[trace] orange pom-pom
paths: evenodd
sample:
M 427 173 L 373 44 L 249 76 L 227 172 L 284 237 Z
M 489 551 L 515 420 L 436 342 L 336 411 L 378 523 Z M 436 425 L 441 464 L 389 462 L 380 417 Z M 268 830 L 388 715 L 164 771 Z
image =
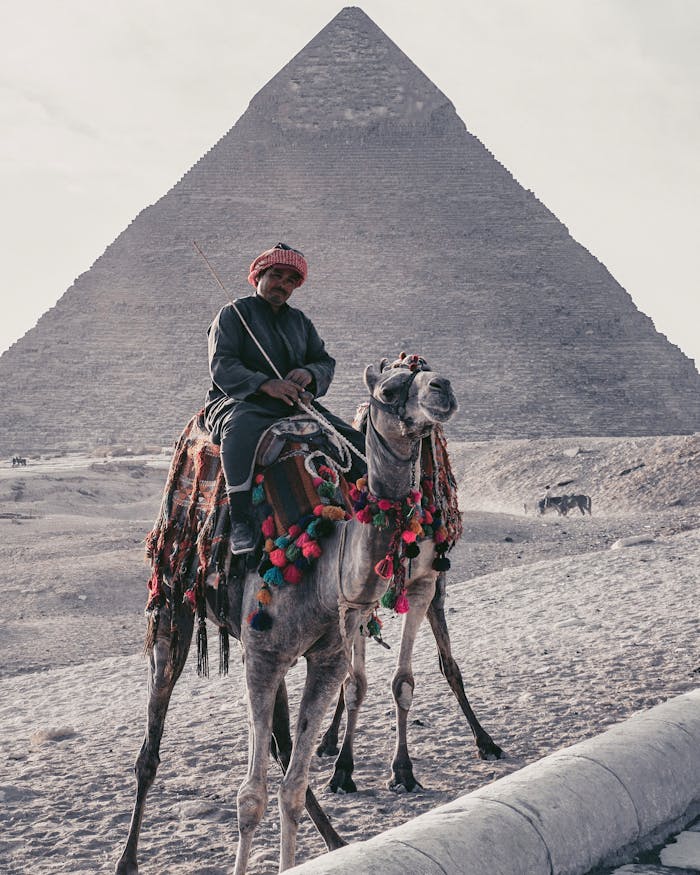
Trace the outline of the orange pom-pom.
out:
M 272 596 L 269 590 L 262 587 L 256 594 L 256 599 L 260 604 L 267 605 L 271 604 L 272 600 Z
M 336 506 L 328 505 L 330 506 L 324 506 L 322 513 L 322 515 L 324 518 L 336 521 L 345 519 L 345 513 L 344 509 Z
M 265 542 L 264 547 L 265 552 L 270 553 L 275 549 L 275 544 L 272 538 L 267 538 Z
M 365 477 L 361 477 L 356 481 L 356 485 L 357 489 L 361 491 L 365 489 L 367 486 L 367 478 Z
M 420 521 L 415 515 L 411 520 L 409 526 L 410 531 L 417 535 L 423 534 L 423 529 Z

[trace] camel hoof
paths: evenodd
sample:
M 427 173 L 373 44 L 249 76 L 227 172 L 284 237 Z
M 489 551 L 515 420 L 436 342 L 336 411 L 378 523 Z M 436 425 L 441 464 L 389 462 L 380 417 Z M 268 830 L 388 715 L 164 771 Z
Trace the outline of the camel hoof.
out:
M 357 788 L 356 785 L 352 779 L 351 774 L 342 769 L 337 769 L 328 784 L 330 791 L 336 793 L 344 793 L 348 794 L 357 792 Z
M 337 739 L 333 740 L 324 736 L 316 750 L 316 755 L 319 757 L 334 757 L 338 755 L 339 749 L 337 743 Z
M 398 793 L 420 791 L 424 789 L 424 788 L 415 778 L 412 773 L 405 773 L 400 776 L 395 773 L 394 777 L 387 783 L 388 789 Z
M 326 840 L 326 844 L 329 851 L 337 850 L 339 848 L 347 846 L 349 843 L 336 834 L 335 836 L 330 838 Z
M 488 740 L 483 742 L 478 745 L 478 757 L 483 760 L 494 760 L 501 759 L 504 755 L 503 749 L 489 738 Z

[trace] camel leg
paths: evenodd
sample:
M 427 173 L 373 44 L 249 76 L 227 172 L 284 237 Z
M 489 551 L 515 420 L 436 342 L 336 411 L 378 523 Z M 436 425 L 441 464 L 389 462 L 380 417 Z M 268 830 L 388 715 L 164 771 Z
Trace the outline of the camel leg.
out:
M 310 650 L 307 654 L 307 674 L 303 696 L 301 701 L 292 754 L 287 772 L 281 784 L 278 797 L 281 823 L 280 848 L 280 872 L 294 866 L 297 832 L 305 801 L 310 763 L 321 723 L 346 673 L 347 665 L 342 653 L 333 648 L 329 651 Z
M 343 687 L 341 686 L 338 697 L 338 700 L 332 721 L 322 738 L 316 750 L 316 754 L 320 757 L 329 756 L 335 756 L 339 753 L 338 742 L 339 729 L 342 717 L 345 710 Z
M 290 761 L 292 747 L 292 741 L 290 732 L 289 713 L 286 685 L 283 680 L 278 689 L 274 707 L 271 752 L 285 775 Z M 311 788 L 307 786 L 305 801 L 305 805 L 310 817 L 330 851 L 348 844 L 338 834 L 318 802 Z
M 147 795 L 153 783 L 160 760 L 159 750 L 167 712 L 172 692 L 186 662 L 194 624 L 194 615 L 188 610 L 181 610 L 178 622 L 178 647 L 175 659 L 171 660 L 170 647 L 170 614 L 164 611 L 160 619 L 155 644 L 149 655 L 148 704 L 147 709 L 147 728 L 143 744 L 135 765 L 137 784 L 137 794 L 126 844 L 116 867 L 116 875 L 138 875 L 137 850 L 139 836 Z
M 357 788 L 352 778 L 354 767 L 353 747 L 358 715 L 366 694 L 367 684 L 365 661 L 366 645 L 366 638 L 358 634 L 355 638 L 353 653 L 353 672 L 347 676 L 344 682 L 344 699 L 347 709 L 347 722 L 342 747 L 336 762 L 334 773 L 328 785 L 333 792 L 341 791 L 347 793 L 356 792 Z
M 497 759 L 502 757 L 502 750 L 482 727 L 472 709 L 465 693 L 461 671 L 451 652 L 451 644 L 444 609 L 445 583 L 444 575 L 439 576 L 435 595 L 428 609 L 427 616 L 437 644 L 440 668 L 468 721 L 478 749 L 478 756 L 482 759 Z
M 412 670 L 412 655 L 416 636 L 434 594 L 435 580 L 432 576 L 411 581 L 408 590 L 410 609 L 404 616 L 397 667 L 392 682 L 392 692 L 394 697 L 396 710 L 396 746 L 392 766 L 392 777 L 387 784 L 390 789 L 402 787 L 409 791 L 422 788 L 414 776 L 412 763 L 408 752 L 407 737 L 408 714 L 412 703 L 414 686 L 414 678 Z
M 272 741 L 273 714 L 278 690 L 290 665 L 287 661 L 281 665 L 277 664 L 276 655 L 266 657 L 264 653 L 257 654 L 250 648 L 246 648 L 244 663 L 248 693 L 249 721 L 249 758 L 247 775 L 237 794 L 237 806 L 239 841 L 235 862 L 234 875 L 244 875 L 246 870 L 255 831 L 264 813 L 267 803 L 267 770 Z

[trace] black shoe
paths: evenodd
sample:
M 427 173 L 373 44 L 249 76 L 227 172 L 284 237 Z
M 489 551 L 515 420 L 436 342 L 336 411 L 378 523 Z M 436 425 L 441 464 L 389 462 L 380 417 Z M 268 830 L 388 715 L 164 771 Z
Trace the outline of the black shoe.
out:
M 241 521 L 231 521 L 230 540 L 231 552 L 236 555 L 248 553 L 254 550 L 256 541 L 250 526 L 247 522 Z

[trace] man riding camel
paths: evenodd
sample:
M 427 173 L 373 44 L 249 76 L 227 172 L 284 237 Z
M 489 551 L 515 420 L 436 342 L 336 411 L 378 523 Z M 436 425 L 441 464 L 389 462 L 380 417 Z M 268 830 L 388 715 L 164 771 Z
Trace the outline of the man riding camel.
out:
M 232 551 L 236 554 L 251 552 L 257 539 L 250 522 L 251 492 L 256 452 L 262 435 L 275 422 L 303 411 L 296 407 L 298 401 L 308 404 L 327 392 L 334 374 L 335 363 L 310 319 L 300 310 L 289 306 L 287 302 L 293 293 L 308 277 L 308 264 L 303 254 L 281 242 L 256 257 L 250 267 L 248 281 L 257 291 L 222 308 L 208 329 L 209 364 L 212 383 L 205 402 L 205 420 L 214 440 L 220 443 L 220 454 L 230 506 Z M 359 450 L 364 451 L 364 436 L 314 401 L 313 407 Z M 353 469 L 358 463 L 353 455 Z

